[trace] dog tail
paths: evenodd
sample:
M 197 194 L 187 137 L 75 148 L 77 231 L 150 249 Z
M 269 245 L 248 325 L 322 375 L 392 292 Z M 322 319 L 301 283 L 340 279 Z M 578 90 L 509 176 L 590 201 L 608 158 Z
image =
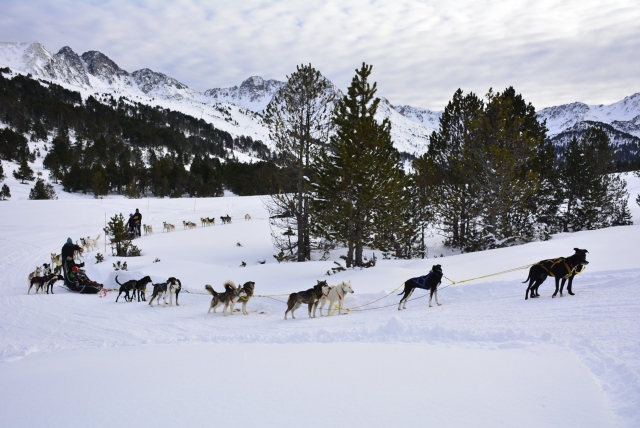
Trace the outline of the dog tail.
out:
M 400 296 L 404 294 L 405 294 L 406 288 L 402 291 L 402 292 L 397 295 Z M 404 286 L 404 283 L 403 284 Z
M 224 284 L 225 289 L 228 286 L 234 289 L 236 289 L 237 288 L 234 283 L 233 281 L 229 280 L 227 280 Z
M 211 285 L 207 284 L 206 286 L 205 284 L 205 288 L 211 295 L 216 296 L 218 294 L 213 288 Z
M 100 238 L 101 234 L 99 234 L 95 239 L 96 241 Z
M 527 279 L 521 283 L 526 283 L 530 280 L 531 276 L 531 269 L 530 269 Z
M 119 283 L 118 278 L 117 274 L 115 280 L 118 285 L 122 285 L 123 284 Z

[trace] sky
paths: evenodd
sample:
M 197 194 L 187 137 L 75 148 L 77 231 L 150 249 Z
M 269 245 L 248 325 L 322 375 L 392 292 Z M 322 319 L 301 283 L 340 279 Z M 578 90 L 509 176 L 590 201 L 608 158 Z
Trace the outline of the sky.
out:
M 537 108 L 578 101 L 594 104 L 609 104 L 640 91 L 640 8 L 635 0 L 473 0 L 434 1 L 430 0 L 354 1 L 348 0 L 172 1 L 154 0 L 148 1 L 0 0 L 0 42 L 40 42 L 52 53 L 67 45 L 79 54 L 91 50 L 101 51 L 130 73 L 143 67 L 164 73 L 199 91 L 236 85 L 252 75 L 282 81 L 300 64 L 311 64 L 342 89 L 346 89 L 359 66 L 364 62 L 373 65 L 372 79 L 378 83 L 378 96 L 386 97 L 393 105 L 410 105 L 441 111 L 457 88 L 483 96 L 491 88 L 499 91 L 511 85 Z

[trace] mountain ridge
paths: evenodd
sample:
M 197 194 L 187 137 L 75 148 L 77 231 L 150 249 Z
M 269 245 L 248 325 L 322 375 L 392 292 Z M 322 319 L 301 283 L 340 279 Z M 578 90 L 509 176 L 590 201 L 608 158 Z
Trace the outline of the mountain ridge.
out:
M 54 55 L 38 42 L 0 42 L 0 63 L 20 72 L 29 73 L 39 78 L 69 85 L 80 89 L 84 96 L 101 93 L 129 97 L 143 103 L 176 110 L 204 120 L 235 136 L 249 136 L 273 146 L 261 116 L 269 102 L 285 82 L 256 76 L 249 77 L 239 85 L 223 88 L 212 88 L 200 93 L 187 85 L 163 73 L 144 68 L 131 72 L 124 70 L 106 55 L 98 51 L 88 51 L 79 56 L 70 46 L 64 46 Z M 593 105 L 577 102 L 544 108 L 537 112 L 538 118 L 546 121 L 549 136 L 560 148 L 565 144 L 567 135 L 580 137 L 586 126 L 600 126 L 608 132 L 613 141 L 640 146 L 640 92 L 609 105 Z M 381 95 L 381 101 L 377 119 L 388 118 L 392 124 L 392 137 L 397 150 L 417 157 L 427 151 L 430 133 L 438 129 L 441 112 L 407 105 L 394 105 Z M 329 90 L 341 97 L 342 91 L 332 83 Z

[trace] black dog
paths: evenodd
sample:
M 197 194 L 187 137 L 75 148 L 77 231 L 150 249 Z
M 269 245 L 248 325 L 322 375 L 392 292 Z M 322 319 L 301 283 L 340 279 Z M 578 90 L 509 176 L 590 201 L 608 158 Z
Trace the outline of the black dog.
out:
M 48 295 L 49 293 L 49 286 L 51 289 L 51 294 L 55 294 L 53 292 L 53 287 L 54 283 L 60 280 L 64 281 L 64 277 L 60 274 L 55 272 L 59 270 L 57 268 L 52 275 L 51 273 L 51 277 L 45 284 L 45 290 Z
M 572 282 L 575 275 L 583 270 L 585 266 L 589 263 L 586 259 L 587 249 L 574 248 L 575 254 L 566 258 L 561 257 L 555 259 L 543 260 L 531 267 L 529 273 L 528 277 L 523 283 L 529 282 L 525 295 L 525 299 L 539 297 L 538 288 L 549 276 L 555 277 L 555 291 L 552 296 L 555 298 L 559 290 L 562 297 L 562 289 L 560 286 L 560 279 L 563 287 L 566 280 L 569 279 L 567 290 L 570 295 L 575 295 L 572 291 Z
M 145 289 L 148 283 L 152 282 L 151 278 L 148 275 L 139 280 L 131 280 L 127 281 L 123 284 L 119 283 L 117 275 L 115 279 L 118 285 L 120 285 L 119 293 L 116 299 L 116 303 L 123 292 L 125 293 L 125 301 L 132 301 L 134 296 L 130 297 L 129 294 L 130 291 L 137 290 Z
M 442 266 L 438 264 L 433 266 L 429 274 L 420 277 L 412 278 L 406 281 L 404 291 L 398 295 L 404 295 L 399 303 L 398 310 L 406 309 L 406 303 L 416 288 L 422 288 L 430 291 L 429 307 L 432 307 L 431 301 L 434 295 L 437 305 L 442 306 L 438 301 L 437 294 L 437 288 L 441 282 L 443 275 Z
M 309 318 L 315 317 L 315 310 L 321 298 L 328 293 L 329 287 L 326 281 L 317 281 L 317 284 L 312 288 L 305 291 L 297 292 L 291 294 L 287 302 L 288 307 L 285 313 L 285 320 L 287 319 L 287 315 L 291 310 L 292 318 L 295 319 L 294 312 L 296 310 L 300 307 L 302 303 L 308 303 L 308 308 Z M 313 317 L 312 314 L 312 308 L 313 310 Z

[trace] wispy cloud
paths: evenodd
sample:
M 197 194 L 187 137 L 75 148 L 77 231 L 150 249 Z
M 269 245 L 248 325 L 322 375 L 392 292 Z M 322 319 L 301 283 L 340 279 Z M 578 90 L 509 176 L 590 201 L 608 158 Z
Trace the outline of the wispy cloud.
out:
M 302 63 L 312 63 L 340 87 L 347 88 L 355 69 L 364 61 L 374 65 L 373 78 L 378 81 L 379 93 L 394 103 L 442 109 L 457 87 L 483 95 L 490 87 L 500 90 L 511 84 L 538 108 L 578 100 L 590 103 L 610 103 L 640 90 L 640 26 L 640 9 L 635 1 L 560 0 L 510 1 L 482 0 L 446 2 L 427 0 L 361 1 L 310 1 L 292 0 L 270 1 L 23 1 L 2 0 L 0 19 L 0 41 L 38 41 L 54 52 L 67 44 L 80 53 L 90 50 L 100 50 L 129 72 L 145 67 L 168 74 L 197 90 L 233 85 L 252 75 L 282 79 Z

